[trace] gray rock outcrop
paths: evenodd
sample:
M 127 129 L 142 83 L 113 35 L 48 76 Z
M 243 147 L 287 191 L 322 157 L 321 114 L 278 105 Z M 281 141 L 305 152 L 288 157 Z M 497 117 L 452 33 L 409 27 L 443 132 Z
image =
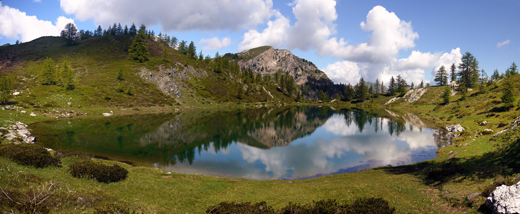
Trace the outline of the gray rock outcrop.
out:
M 17 139 L 21 139 L 23 142 L 28 143 L 34 143 L 35 139 L 35 137 L 31 136 L 31 132 L 27 129 L 27 125 L 21 122 L 15 122 L 15 124 L 11 125 L 7 128 L 3 128 L 5 127 L 0 128 L 4 133 L 3 137 L 10 141 L 16 140 Z
M 164 94 L 180 98 L 182 94 L 181 95 L 182 81 L 185 80 L 189 80 L 192 78 L 190 76 L 198 77 L 207 75 L 205 71 L 200 69 L 193 68 L 191 65 L 185 66 L 177 62 L 176 66 L 172 66 L 168 68 L 163 65 L 157 66 L 158 70 L 149 70 L 143 67 L 139 73 L 140 77 L 151 83 L 156 84 L 158 89 L 162 91 Z
M 520 182 L 511 186 L 502 185 L 496 188 L 490 195 L 486 200 L 485 205 L 490 209 L 491 209 L 494 214 L 511 213 L 520 213 Z
M 386 105 L 390 104 L 400 99 L 400 97 L 395 97 L 391 99 L 384 104 Z
M 427 92 L 427 88 L 418 88 L 420 89 L 416 89 L 408 91 L 403 97 L 404 100 L 410 103 L 418 100 Z
M 461 132 L 466 130 L 459 124 L 455 124 L 457 125 L 446 126 L 446 130 L 449 132 Z

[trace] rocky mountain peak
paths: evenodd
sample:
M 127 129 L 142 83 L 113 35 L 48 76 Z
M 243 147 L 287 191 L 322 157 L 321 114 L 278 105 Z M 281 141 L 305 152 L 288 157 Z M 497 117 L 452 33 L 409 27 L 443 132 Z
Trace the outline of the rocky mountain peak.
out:
M 236 54 L 234 58 L 238 58 L 238 62 L 242 69 L 249 69 L 256 73 L 259 73 L 263 75 L 268 74 L 273 74 L 279 71 L 294 77 L 297 85 L 301 85 L 307 83 L 310 77 L 314 78 L 316 80 L 325 79 L 330 81 L 326 75 L 326 74 L 321 71 L 311 62 L 296 56 L 287 50 L 279 49 L 275 49 L 269 46 L 263 46 Z

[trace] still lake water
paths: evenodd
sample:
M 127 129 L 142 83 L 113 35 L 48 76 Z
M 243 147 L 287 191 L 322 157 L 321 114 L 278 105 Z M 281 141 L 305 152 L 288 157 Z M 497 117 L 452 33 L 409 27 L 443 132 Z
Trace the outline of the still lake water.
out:
M 401 121 L 374 116 L 377 114 L 345 109 L 337 110 L 326 107 L 294 107 L 292 108 L 268 108 L 228 111 L 188 111 L 174 114 L 140 115 L 100 118 L 82 118 L 41 123 L 30 126 L 38 143 L 56 150 L 71 149 L 122 161 L 130 161 L 136 165 L 153 166 L 167 171 L 239 178 L 264 179 L 303 179 L 332 174 L 352 172 L 380 166 L 410 164 L 436 158 L 435 152 L 445 143 L 436 130 L 427 128 L 420 119 L 412 115 L 403 116 Z

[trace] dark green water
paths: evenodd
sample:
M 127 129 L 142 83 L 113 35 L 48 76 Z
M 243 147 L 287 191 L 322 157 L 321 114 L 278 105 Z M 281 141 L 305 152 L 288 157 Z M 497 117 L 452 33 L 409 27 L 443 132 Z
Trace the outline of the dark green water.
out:
M 436 150 L 443 144 L 433 129 L 426 128 L 418 118 L 409 115 L 407 120 L 395 121 L 379 117 L 366 112 L 343 109 L 338 111 L 327 107 L 296 107 L 292 108 L 265 108 L 246 110 L 224 111 L 189 111 L 176 114 L 141 115 L 98 118 L 84 118 L 58 121 L 35 124 L 30 127 L 38 143 L 56 150 L 65 149 L 73 149 L 122 161 L 129 161 L 137 165 L 154 166 L 168 171 L 209 175 L 258 179 L 303 179 L 338 173 L 352 172 L 380 166 L 409 164 L 434 158 Z

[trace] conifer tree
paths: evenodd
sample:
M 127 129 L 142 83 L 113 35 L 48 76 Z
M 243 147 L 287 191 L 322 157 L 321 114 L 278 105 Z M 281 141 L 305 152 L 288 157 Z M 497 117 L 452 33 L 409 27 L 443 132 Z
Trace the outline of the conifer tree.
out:
M 478 80 L 479 75 L 478 66 L 478 62 L 475 58 L 470 52 L 466 52 L 461 59 L 462 63 L 459 64 L 459 68 L 460 70 L 457 75 L 457 76 L 461 77 L 458 80 L 460 85 L 467 91 L 469 87 L 470 88 L 474 86 L 474 85 Z
M 443 94 L 443 98 L 444 104 L 448 104 L 450 101 L 451 91 L 449 86 L 446 86 Z
M 343 98 L 344 101 L 351 101 L 353 97 L 353 93 L 354 94 L 352 86 L 350 84 L 346 86 Z
M 66 24 L 64 29 L 62 32 L 62 36 L 67 40 L 67 44 L 70 45 L 75 44 L 73 43 L 79 39 L 77 27 L 72 23 L 67 23 L 69 24 Z
M 178 51 L 185 55 L 189 54 L 188 53 L 188 48 L 186 43 L 187 43 L 186 41 L 182 40 L 179 44 Z
M 103 36 L 103 30 L 100 25 L 99 25 L 97 29 L 95 31 L 94 36 L 99 37 L 99 36 Z
M 124 80 L 124 76 L 123 69 L 121 66 L 119 70 L 118 69 L 117 79 L 121 81 Z
M 67 90 L 73 90 L 75 87 L 72 70 L 70 68 L 65 61 L 62 68 L 61 76 L 62 86 Z
M 145 37 L 146 37 L 143 30 L 139 30 L 139 33 L 135 36 L 131 46 L 130 47 L 128 51 L 132 60 L 135 60 L 142 63 L 149 60 L 150 53 L 149 53 L 147 48 L 145 44 Z
M 49 58 L 47 58 L 44 62 L 40 76 L 40 77 L 42 81 L 42 85 L 51 85 L 56 84 L 55 78 L 56 76 L 56 71 L 54 62 Z
M 397 88 L 397 87 L 394 77 L 392 76 L 390 80 L 389 88 L 388 90 L 390 94 L 390 95 L 394 95 Z
M 511 78 L 507 78 L 503 81 L 502 88 L 502 93 L 501 99 L 505 106 L 509 108 L 513 106 L 514 101 L 515 102 L 517 91 L 516 87 L 514 87 L 514 84 L 512 79 Z
M 137 33 L 137 29 L 134 23 L 133 22 L 129 30 L 129 35 L 136 35 Z
M 367 92 L 368 90 L 365 82 L 363 78 L 361 78 L 358 84 L 357 84 L 355 88 L 355 92 L 356 98 L 363 101 L 364 100 L 367 98 Z
M 128 25 L 125 25 L 123 33 L 123 35 L 128 35 L 129 34 L 129 30 L 127 26 Z
M 447 73 L 443 64 L 436 73 L 436 75 L 434 81 L 437 82 L 437 85 L 442 86 L 446 85 L 447 83 L 448 78 Z
M 377 78 L 375 84 L 374 88 L 374 92 L 375 94 L 379 94 L 380 90 L 380 86 L 379 81 Z
M 493 75 L 491 77 L 494 81 L 498 80 L 500 77 L 500 75 L 498 69 L 495 69 Z
M 451 81 L 456 81 L 457 78 L 455 77 L 457 76 L 456 71 L 456 67 L 454 62 L 451 66 Z
M 188 56 L 192 59 L 196 59 L 196 48 L 193 41 L 191 41 L 188 47 Z
M 163 51 L 162 57 L 164 62 L 168 62 L 169 60 L 169 56 L 166 46 L 165 48 L 164 46 Z

